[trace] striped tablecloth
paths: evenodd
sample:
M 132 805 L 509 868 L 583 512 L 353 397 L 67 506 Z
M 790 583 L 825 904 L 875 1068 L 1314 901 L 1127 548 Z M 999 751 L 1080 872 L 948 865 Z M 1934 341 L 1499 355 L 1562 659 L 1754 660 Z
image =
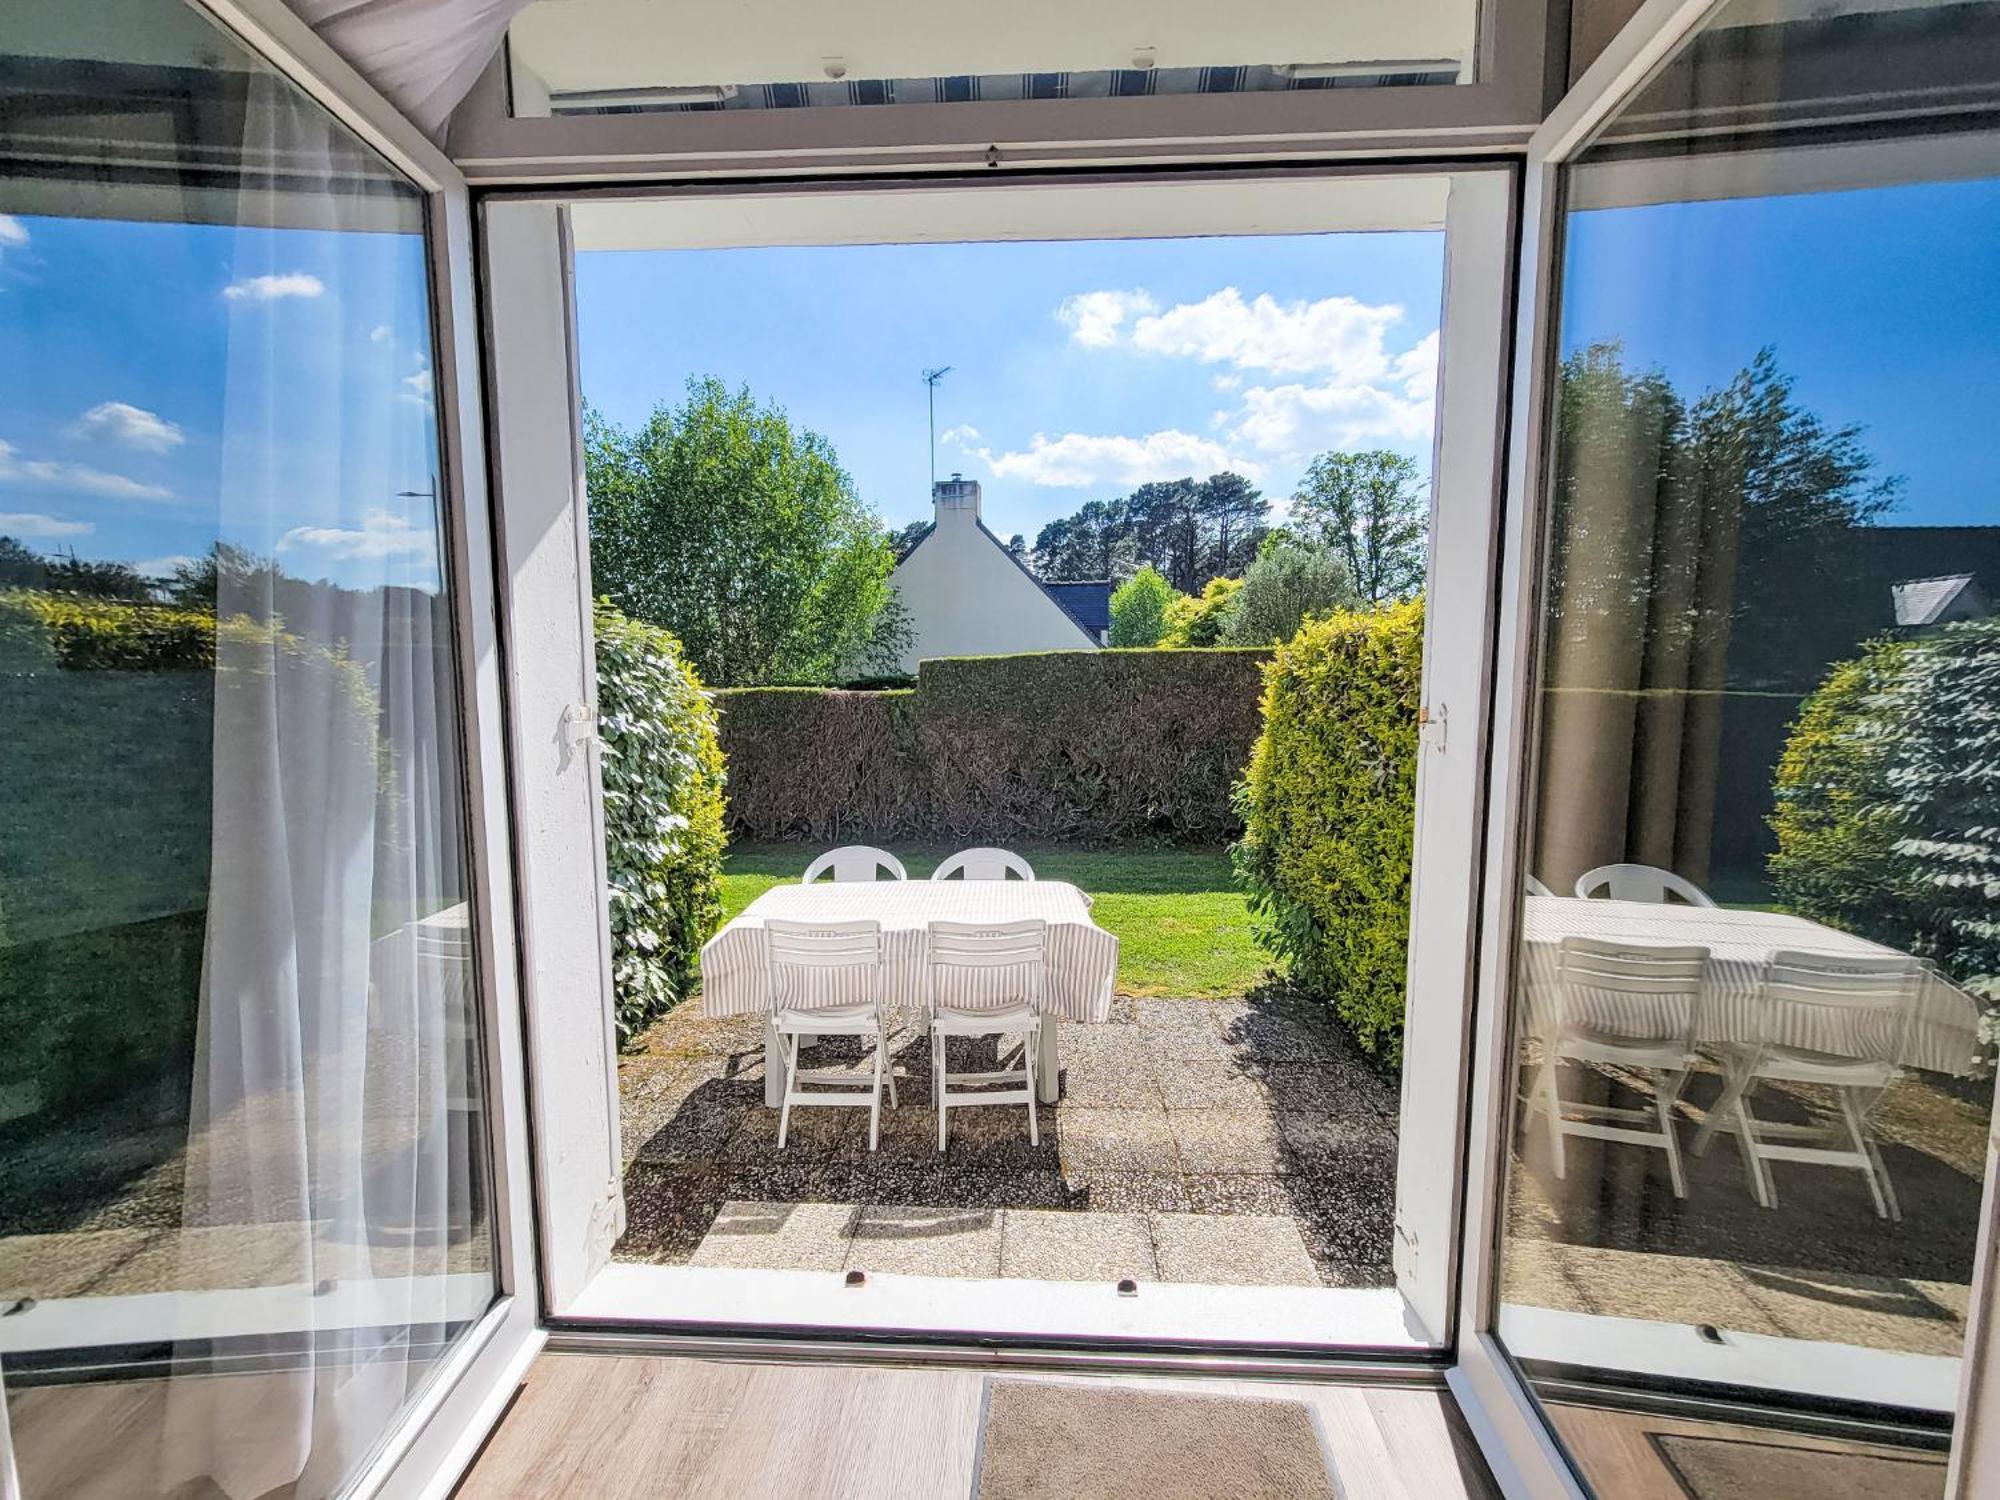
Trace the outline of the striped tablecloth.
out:
M 1764 968 L 1773 952 L 1789 950 L 1840 956 L 1885 956 L 1894 950 L 1791 914 L 1602 900 L 1529 896 L 1525 908 L 1525 980 L 1530 1007 L 1546 1018 L 1558 983 L 1560 940 L 1569 936 L 1657 945 L 1700 945 L 1711 953 L 1697 1012 L 1697 1045 L 1754 1044 L 1759 1040 L 1759 1006 Z M 1905 1066 L 1951 1074 L 1968 1073 L 1977 1054 L 1979 1009 L 1975 1001 L 1934 971 L 1926 970 L 1904 1059 Z M 1870 1053 L 1837 1017 L 1812 1018 L 1810 1033 L 1798 1029 L 1806 1020 L 1789 1006 L 1782 1013 L 1790 1024 L 1771 1040 L 1838 1055 L 1861 1056 Z
M 1053 881 L 912 880 L 778 885 L 760 896 L 705 944 L 701 956 L 703 1014 L 715 1017 L 763 1012 L 768 1001 L 762 924 L 769 919 L 805 922 L 878 921 L 883 928 L 887 1002 L 909 1014 L 924 1005 L 926 927 L 930 921 L 1005 922 L 1038 917 L 1049 923 L 1043 998 L 1044 1013 L 1075 1021 L 1100 1022 L 1107 1020 L 1118 957 L 1118 938 L 1091 922 L 1088 900 L 1074 885 Z M 806 997 L 804 1004 L 826 1004 L 866 997 L 829 992 Z M 954 1003 L 978 1003 L 977 994 L 958 992 L 943 997 Z

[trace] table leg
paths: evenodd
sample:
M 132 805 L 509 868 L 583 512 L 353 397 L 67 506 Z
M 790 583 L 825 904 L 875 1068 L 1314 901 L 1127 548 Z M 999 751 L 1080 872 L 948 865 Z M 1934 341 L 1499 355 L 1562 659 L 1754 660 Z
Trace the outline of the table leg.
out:
M 766 1107 L 777 1108 L 782 1105 L 785 1084 L 783 1051 L 780 1045 L 774 1022 L 767 1011 L 764 1029 L 765 1068 L 764 1095 Z
M 1053 1105 L 1057 1103 L 1060 1087 L 1058 1044 L 1058 1022 L 1056 1016 L 1044 1014 L 1040 1019 L 1037 1046 L 1037 1099 L 1041 1104 Z

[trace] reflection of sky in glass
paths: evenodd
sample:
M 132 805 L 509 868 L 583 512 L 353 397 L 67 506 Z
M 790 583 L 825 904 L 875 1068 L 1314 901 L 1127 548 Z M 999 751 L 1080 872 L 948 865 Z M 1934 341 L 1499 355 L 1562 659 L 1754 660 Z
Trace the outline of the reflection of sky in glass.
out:
M 289 574 L 357 587 L 389 582 L 436 589 L 439 575 L 432 488 L 438 471 L 423 243 L 419 234 L 277 229 L 16 216 L 0 225 L 0 405 L 0 531 L 39 551 L 127 561 L 149 575 L 201 554 L 218 538 L 278 559 Z
M 1906 477 L 1903 503 L 1884 520 L 1897 525 L 1986 525 L 1996 520 L 1991 454 L 1993 402 L 2000 389 L 2000 284 L 1993 275 L 2000 234 L 2000 178 L 1852 191 L 1586 211 L 1569 216 L 1562 343 L 1566 352 L 1599 340 L 1622 339 L 1629 368 L 1660 367 L 1686 396 L 1723 384 L 1767 344 L 1796 383 L 1797 399 L 1833 426 L 1857 423 L 1882 472 Z

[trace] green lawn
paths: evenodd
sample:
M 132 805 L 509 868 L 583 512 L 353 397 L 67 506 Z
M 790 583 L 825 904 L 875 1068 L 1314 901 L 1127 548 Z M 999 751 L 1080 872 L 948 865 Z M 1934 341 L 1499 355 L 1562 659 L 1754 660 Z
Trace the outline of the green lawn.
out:
M 1266 957 L 1252 938 L 1244 896 L 1234 885 L 1226 852 L 1221 849 L 1038 847 L 1011 846 L 1031 863 L 1040 878 L 1070 882 L 1095 898 L 1093 919 L 1120 938 L 1119 990 L 1130 994 L 1212 999 L 1245 993 L 1266 973 Z M 746 843 L 729 849 L 721 885 L 726 918 L 735 915 L 770 886 L 798 879 L 821 845 Z M 889 844 L 914 879 L 928 875 L 955 846 Z

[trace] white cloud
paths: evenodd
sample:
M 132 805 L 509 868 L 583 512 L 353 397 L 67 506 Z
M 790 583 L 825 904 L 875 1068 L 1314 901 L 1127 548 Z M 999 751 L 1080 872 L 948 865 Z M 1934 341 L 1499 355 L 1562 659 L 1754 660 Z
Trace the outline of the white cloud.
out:
M 108 441 L 159 455 L 183 444 L 184 435 L 178 426 L 150 411 L 122 402 L 108 401 L 99 404 L 83 414 L 69 431 L 73 437 Z
M 957 445 L 968 446 L 979 441 L 981 434 L 977 428 L 969 424 L 960 424 L 948 428 L 938 436 L 941 445 Z
M 1242 384 L 1242 379 L 1239 375 L 1227 374 L 1219 374 L 1211 378 L 1211 386 L 1214 391 L 1225 393 L 1238 389 Z
M 10 443 L 0 439 L 0 482 L 33 484 L 115 499 L 166 499 L 171 493 L 165 487 L 147 484 L 83 465 L 49 460 L 20 459 Z
M 434 392 L 434 382 L 432 372 L 427 367 L 405 377 L 402 383 L 413 397 L 428 404 Z
M 1434 331 L 1410 349 L 1386 360 L 1383 370 L 1358 380 L 1343 370 L 1324 383 L 1250 387 L 1243 394 L 1243 414 L 1231 432 L 1234 439 L 1264 452 L 1296 455 L 1326 447 L 1349 448 L 1375 443 L 1422 444 L 1432 433 L 1439 336 Z
M 1189 475 L 1199 479 L 1223 470 L 1234 470 L 1256 479 L 1260 471 L 1256 464 L 1233 454 L 1222 444 L 1176 428 L 1140 436 L 1068 434 L 1052 439 L 1045 434 L 1035 433 L 1027 450 L 995 454 L 984 448 L 974 450 L 997 477 L 1016 478 L 1041 486 L 1131 485 Z
M 393 336 L 393 330 L 389 325 L 383 324 L 375 327 L 370 333 L 369 338 L 372 343 L 380 344 L 388 342 Z
M 1227 363 L 1237 368 L 1287 373 L 1348 368 L 1357 362 L 1382 363 L 1382 338 L 1387 329 L 1402 319 L 1403 310 L 1395 304 L 1370 305 L 1346 296 L 1282 303 L 1264 293 L 1247 302 L 1235 287 L 1227 287 L 1202 300 L 1136 319 L 1129 334 L 1132 348 L 1172 357 L 1193 358 L 1204 364 Z
M 84 535 L 95 530 L 93 522 L 68 521 L 40 513 L 16 513 L 0 512 L 0 534 L 19 538 L 54 539 Z
M 1075 295 L 1065 299 L 1055 315 L 1070 330 L 1072 341 L 1081 346 L 1092 348 L 1110 347 L 1119 341 L 1124 323 L 1134 315 L 1151 312 L 1156 304 L 1146 291 L 1099 290 Z
M 287 298 L 317 298 L 324 293 L 324 285 L 316 276 L 302 272 L 258 275 L 231 284 L 224 289 L 223 296 L 229 300 L 265 303 Z
M 397 555 L 434 554 L 436 536 L 430 527 L 413 525 L 406 517 L 376 508 L 365 513 L 360 528 L 299 527 L 286 532 L 276 544 L 278 553 L 301 548 L 319 549 L 334 559 L 371 559 Z
M 0 214 L 0 248 L 19 248 L 29 243 L 30 236 L 26 228 L 12 215 Z
M 169 578 L 181 568 L 194 565 L 198 559 L 187 555 L 175 554 L 131 563 L 132 568 L 143 578 Z

